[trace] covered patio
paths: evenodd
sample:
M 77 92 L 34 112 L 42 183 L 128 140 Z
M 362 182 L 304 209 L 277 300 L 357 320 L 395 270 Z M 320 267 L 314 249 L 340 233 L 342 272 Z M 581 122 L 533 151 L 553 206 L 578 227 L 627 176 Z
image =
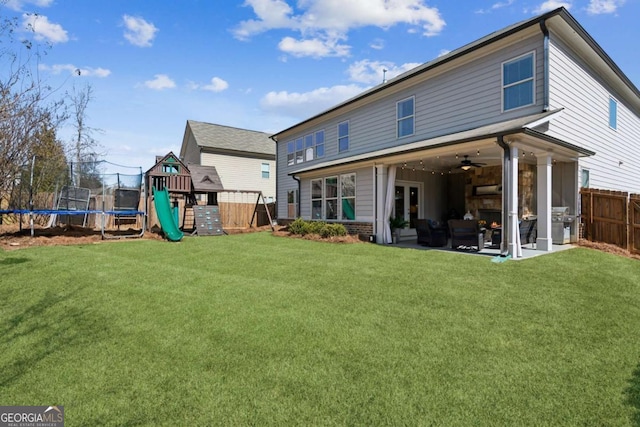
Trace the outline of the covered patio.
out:
M 569 246 L 553 243 L 569 243 L 578 241 L 579 211 L 579 195 L 578 157 L 596 154 L 545 134 L 551 120 L 561 114 L 561 109 L 455 133 L 368 154 L 375 157 L 376 216 L 375 231 L 377 243 L 391 243 L 392 237 L 388 218 L 399 216 L 407 220 L 410 226 L 400 231 L 400 245 L 416 244 L 415 223 L 416 219 L 426 219 L 446 225 L 447 219 L 471 218 L 482 222 L 487 229 L 492 225 L 500 228 L 500 244 L 478 251 L 490 255 L 503 255 L 515 259 L 531 255 L 559 250 Z M 552 233 L 552 212 L 555 207 L 563 207 L 570 215 L 570 222 L 562 225 L 568 235 L 563 242 L 554 241 Z M 525 248 L 520 240 L 519 223 L 523 219 L 533 219 L 537 225 L 536 240 Z

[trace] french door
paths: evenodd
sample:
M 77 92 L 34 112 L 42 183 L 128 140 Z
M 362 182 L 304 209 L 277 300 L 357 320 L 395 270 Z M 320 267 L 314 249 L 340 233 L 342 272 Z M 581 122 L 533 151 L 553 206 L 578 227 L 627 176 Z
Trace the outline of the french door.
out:
M 394 217 L 400 216 L 410 223 L 405 229 L 401 230 L 401 236 L 414 235 L 415 233 L 415 220 L 420 218 L 421 212 L 420 202 L 422 191 L 422 183 L 405 181 L 395 181 L 395 192 Z

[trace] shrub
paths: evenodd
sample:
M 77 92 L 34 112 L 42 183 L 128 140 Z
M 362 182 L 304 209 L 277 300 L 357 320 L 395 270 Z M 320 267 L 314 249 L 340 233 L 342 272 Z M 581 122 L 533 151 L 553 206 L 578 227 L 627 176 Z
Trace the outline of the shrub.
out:
M 320 236 L 324 238 L 332 237 L 337 236 L 347 236 L 347 231 L 343 224 L 326 224 L 320 231 Z
M 296 219 L 288 226 L 289 231 L 293 234 L 301 235 L 303 236 L 309 233 L 309 224 L 301 218 L 300 217 Z
M 344 225 L 340 224 L 328 224 L 322 221 L 306 221 L 301 218 L 298 218 L 291 223 L 290 222 L 288 229 L 291 234 L 303 236 L 309 234 L 315 234 L 320 236 L 323 238 L 327 238 L 337 236 L 345 236 L 348 234 Z
M 321 235 L 322 233 L 322 229 L 326 227 L 327 225 L 325 222 L 321 221 L 310 221 L 312 222 L 308 222 L 308 228 L 309 234 L 316 234 Z

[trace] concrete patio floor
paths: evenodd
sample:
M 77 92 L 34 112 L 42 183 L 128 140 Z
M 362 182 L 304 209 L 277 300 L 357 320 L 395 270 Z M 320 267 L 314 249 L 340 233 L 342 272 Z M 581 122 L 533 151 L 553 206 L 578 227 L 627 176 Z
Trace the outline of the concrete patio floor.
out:
M 394 245 L 390 245 L 395 247 L 408 249 L 427 250 L 442 251 L 462 254 L 466 255 L 483 256 L 493 258 L 500 255 L 500 251 L 499 247 L 492 247 L 486 246 L 481 251 L 467 250 L 457 250 L 451 249 L 449 241 L 446 247 L 431 247 L 420 245 L 416 243 L 416 238 L 412 238 L 410 239 L 405 239 Z M 569 244 L 557 245 L 552 245 L 552 251 L 544 251 L 536 250 L 533 244 L 528 244 L 523 246 L 522 247 L 522 257 L 514 259 L 513 260 L 518 261 L 544 255 L 551 254 L 561 251 L 568 250 L 577 246 Z

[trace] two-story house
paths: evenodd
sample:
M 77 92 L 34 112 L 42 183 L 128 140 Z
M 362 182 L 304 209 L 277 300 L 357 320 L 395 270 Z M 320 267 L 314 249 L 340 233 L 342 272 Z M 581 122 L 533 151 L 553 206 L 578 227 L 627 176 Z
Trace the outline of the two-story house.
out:
M 236 201 L 233 197 L 233 191 L 246 191 L 261 192 L 267 202 L 274 202 L 276 193 L 276 158 L 275 146 L 268 133 L 196 121 L 188 119 L 179 156 L 188 166 L 192 164 L 204 166 L 214 166 L 224 187 L 225 191 L 218 196 L 220 202 Z M 255 198 L 248 201 L 255 204 Z
M 376 242 L 390 243 L 389 216 L 402 216 L 412 223 L 417 218 L 440 220 L 470 214 L 502 224 L 502 248 L 516 258 L 519 252 L 518 221 L 523 217 L 537 217 L 537 250 L 552 251 L 552 217 L 556 207 L 566 207 L 573 216 L 579 214 L 579 190 L 581 186 L 630 191 L 640 190 L 640 91 L 566 9 L 560 8 L 503 29 L 420 66 L 272 136 L 277 143 L 277 197 L 279 221 L 284 222 L 298 217 L 343 223 L 353 233 L 376 235 Z M 573 242 L 578 238 L 578 218 L 567 224 Z

